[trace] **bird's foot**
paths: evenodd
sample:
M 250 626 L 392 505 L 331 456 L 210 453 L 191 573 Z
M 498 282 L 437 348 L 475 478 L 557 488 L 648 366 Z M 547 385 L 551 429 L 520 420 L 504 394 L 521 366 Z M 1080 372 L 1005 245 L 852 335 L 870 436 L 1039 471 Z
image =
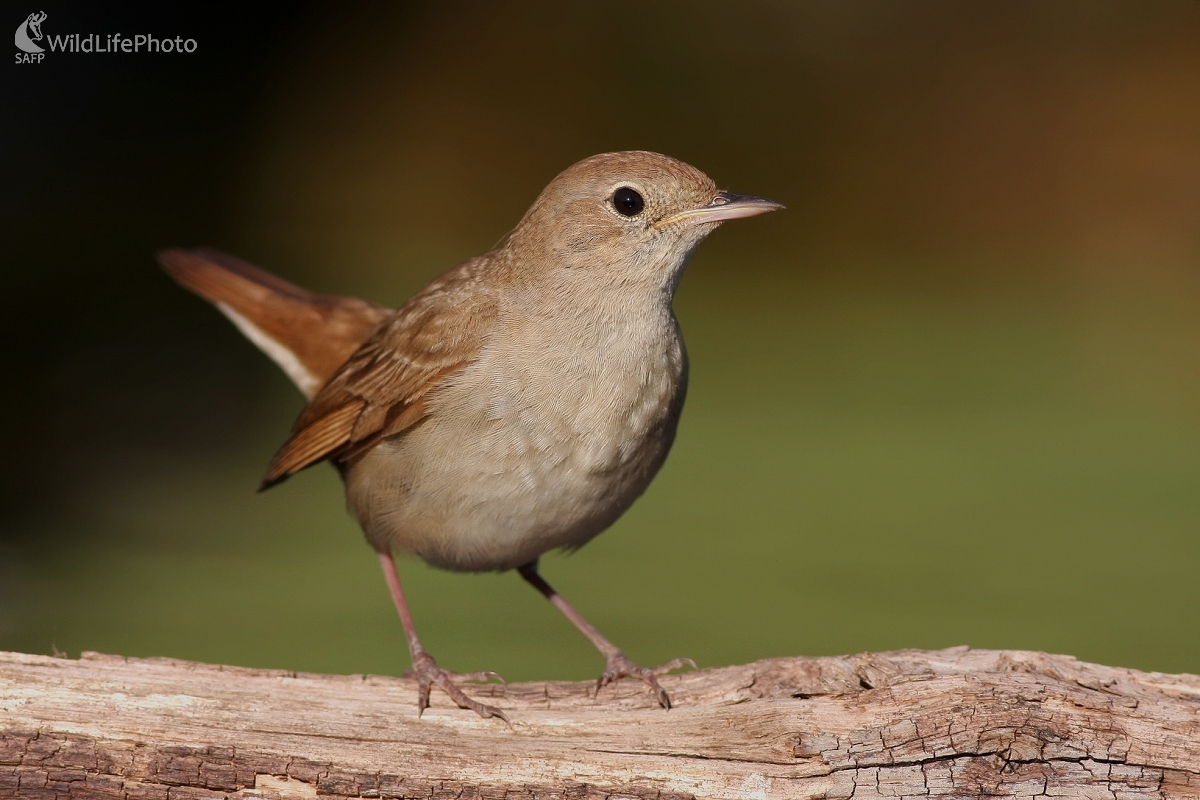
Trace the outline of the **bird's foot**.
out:
M 677 658 L 656 668 L 641 667 L 630 660 L 621 652 L 617 651 L 607 657 L 605 670 L 596 682 L 596 693 L 603 687 L 623 677 L 636 677 L 647 683 L 654 693 L 660 705 L 667 710 L 671 708 L 670 698 L 658 681 L 658 677 L 686 666 L 696 669 L 697 665 L 689 658 Z
M 456 685 L 456 681 L 485 683 L 497 678 L 501 683 L 505 683 L 502 677 L 493 672 L 456 673 L 439 667 L 431 655 L 422 650 L 413 656 L 412 669 L 404 673 L 404 677 L 415 678 L 418 682 L 419 689 L 418 704 L 418 717 L 429 707 L 431 689 L 435 685 L 443 691 L 461 708 L 473 710 L 483 718 L 496 717 L 508 723 L 506 715 L 498 708 L 476 701 L 469 697 Z

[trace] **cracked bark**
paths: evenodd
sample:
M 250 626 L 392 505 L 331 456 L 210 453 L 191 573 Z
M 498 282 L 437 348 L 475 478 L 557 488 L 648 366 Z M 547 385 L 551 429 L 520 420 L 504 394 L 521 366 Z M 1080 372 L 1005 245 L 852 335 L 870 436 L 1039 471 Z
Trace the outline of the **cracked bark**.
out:
M 890 797 L 953 798 L 977 797 L 1200 798 L 1200 677 L 1110 668 L 1041 653 L 954 649 L 942 651 L 908 651 L 829 658 L 786 658 L 670 676 L 663 681 L 678 707 L 664 712 L 640 682 L 623 681 L 593 697 L 588 683 L 539 683 L 478 687 L 475 695 L 506 710 L 512 726 L 454 708 L 439 694 L 422 720 L 415 716 L 416 685 L 410 680 L 371 676 L 326 676 L 86 654 L 79 661 L 0 652 L 0 798 L 97 798 L 181 800 L 385 797 L 657 798 Z

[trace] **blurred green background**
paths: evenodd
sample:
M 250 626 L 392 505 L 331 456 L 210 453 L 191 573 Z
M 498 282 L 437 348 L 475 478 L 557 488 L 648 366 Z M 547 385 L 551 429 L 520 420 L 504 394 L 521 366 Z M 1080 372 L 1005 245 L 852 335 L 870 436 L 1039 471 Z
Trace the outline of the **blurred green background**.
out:
M 653 664 L 686 654 L 705 667 L 771 656 L 960 645 L 1047 650 L 1142 669 L 1200 672 L 1200 42 L 1200 7 L 1191 2 L 828 2 L 298 4 L 285 14 L 228 4 L 56 4 L 43 31 L 190 35 L 200 46 L 191 56 L 49 54 L 41 66 L 9 66 L 2 97 L 4 437 L 9 449 L 0 483 L 0 649 L 77 654 L 82 649 L 294 669 L 395 674 L 408 667 L 403 638 L 372 553 L 345 512 L 337 474 L 322 465 L 261 496 L 253 490 L 302 403 L 286 379 L 215 311 L 167 281 L 151 257 L 163 246 L 220 247 L 314 289 L 397 305 L 433 276 L 499 240 L 554 174 L 590 153 L 635 148 L 659 150 L 696 164 L 728 189 L 782 200 L 788 211 L 726 226 L 700 249 L 676 301 L 692 360 L 692 384 L 676 446 L 658 480 L 626 516 L 578 555 L 546 557 L 543 574 L 634 659 Z M 602 664 L 585 640 L 515 575 L 454 576 L 410 560 L 400 565 L 423 641 L 444 666 L 523 679 L 595 677 Z

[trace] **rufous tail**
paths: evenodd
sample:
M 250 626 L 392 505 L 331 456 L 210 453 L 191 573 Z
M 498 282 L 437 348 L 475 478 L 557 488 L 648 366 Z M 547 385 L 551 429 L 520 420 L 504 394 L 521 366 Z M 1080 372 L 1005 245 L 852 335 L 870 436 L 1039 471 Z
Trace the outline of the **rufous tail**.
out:
M 158 253 L 159 261 L 164 270 L 181 285 L 211 302 L 224 314 L 260 349 L 279 365 L 309 400 L 368 338 L 390 310 L 359 299 L 314 294 L 227 254 L 208 249 L 186 250 L 172 249 Z

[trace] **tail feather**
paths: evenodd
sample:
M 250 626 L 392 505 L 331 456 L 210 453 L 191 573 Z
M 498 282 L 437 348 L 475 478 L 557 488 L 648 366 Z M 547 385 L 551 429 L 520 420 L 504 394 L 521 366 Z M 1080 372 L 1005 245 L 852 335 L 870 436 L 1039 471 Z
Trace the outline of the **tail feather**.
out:
M 189 251 L 174 249 L 158 253 L 159 261 L 164 270 L 181 285 L 216 305 L 248 338 L 283 369 L 309 400 L 368 338 L 390 310 L 362 300 L 315 294 L 229 255 L 214 250 L 202 249 Z

